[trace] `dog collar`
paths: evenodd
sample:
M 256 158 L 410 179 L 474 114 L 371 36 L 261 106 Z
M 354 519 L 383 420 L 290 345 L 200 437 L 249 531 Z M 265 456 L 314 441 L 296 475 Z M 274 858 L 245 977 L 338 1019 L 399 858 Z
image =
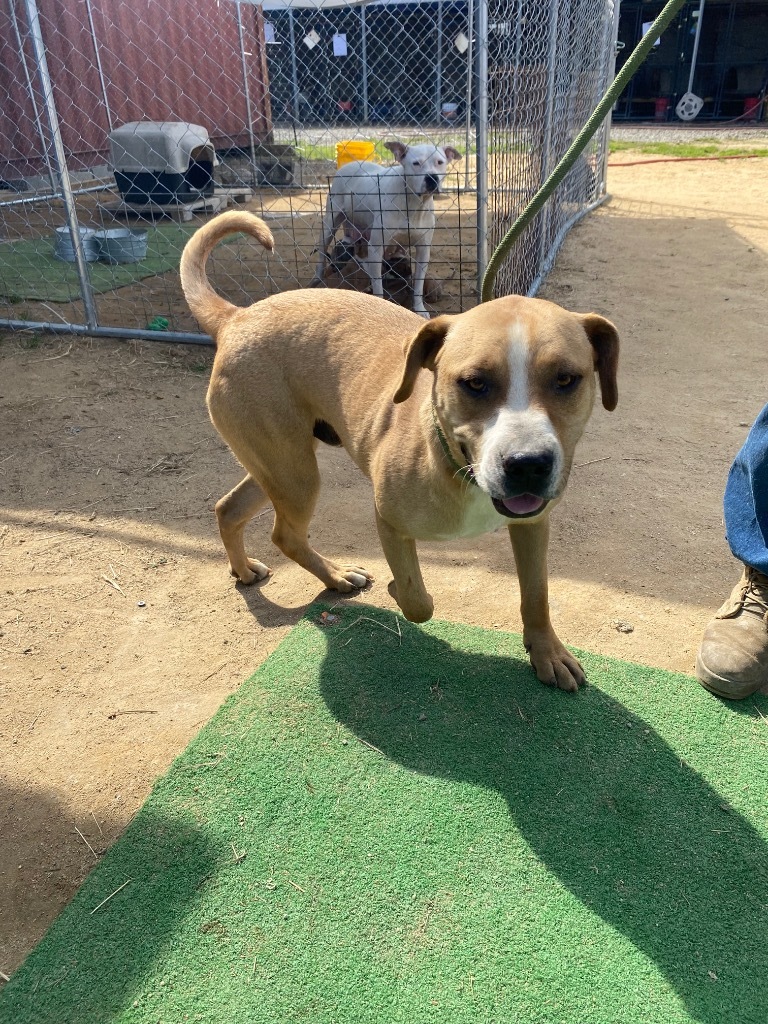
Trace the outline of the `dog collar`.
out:
M 466 482 L 478 486 L 471 467 L 464 467 L 460 466 L 451 453 L 447 440 L 439 422 L 434 404 L 431 405 L 433 422 L 435 427 L 436 433 L 443 452 L 449 464 L 454 468 L 455 474 L 462 482 Z

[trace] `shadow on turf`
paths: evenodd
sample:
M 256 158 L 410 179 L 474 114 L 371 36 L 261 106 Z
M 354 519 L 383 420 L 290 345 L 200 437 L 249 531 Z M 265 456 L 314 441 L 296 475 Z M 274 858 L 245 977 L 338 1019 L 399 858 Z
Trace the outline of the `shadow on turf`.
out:
M 111 1021 L 122 1015 L 133 1000 L 150 1001 L 163 994 L 162 953 L 174 942 L 193 901 L 214 872 L 221 867 L 221 852 L 214 849 L 204 830 L 195 826 L 188 813 L 175 814 L 153 809 L 152 796 L 130 827 L 130 842 L 118 842 L 101 860 L 98 870 L 88 878 L 39 947 L 34 950 L 0 993 L 0 1024 L 78 1024 Z
M 574 696 L 547 689 L 536 682 L 526 659 L 461 651 L 401 620 L 402 639 L 363 623 L 342 633 L 327 630 L 328 648 L 321 672 L 322 694 L 334 716 L 365 742 L 412 771 L 499 790 L 505 797 L 515 824 L 538 857 L 579 900 L 622 934 L 657 965 L 693 1017 L 702 1024 L 768 1021 L 768 919 L 768 847 L 753 826 L 675 752 L 649 724 L 594 686 Z M 652 681 L 653 672 L 640 667 L 658 700 L 694 705 L 706 728 L 728 720 L 731 709 L 701 692 L 684 677 L 659 674 L 667 684 Z M 353 610 L 392 627 L 394 618 L 360 605 Z M 725 748 L 727 727 L 713 743 L 726 762 L 735 755 Z M 623 668 L 611 662 L 612 675 Z M 342 622 L 352 622 L 352 609 Z

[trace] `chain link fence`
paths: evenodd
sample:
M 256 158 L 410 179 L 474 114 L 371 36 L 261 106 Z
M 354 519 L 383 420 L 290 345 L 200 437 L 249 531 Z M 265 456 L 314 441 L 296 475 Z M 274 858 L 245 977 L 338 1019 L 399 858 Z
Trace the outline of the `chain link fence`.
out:
M 314 275 L 324 202 L 338 164 L 359 154 L 382 164 L 395 163 L 384 142 L 432 143 L 460 151 L 435 198 L 436 225 L 430 256 L 427 305 L 436 312 L 458 312 L 478 302 L 478 283 L 489 253 L 567 148 L 609 82 L 614 62 L 615 4 L 609 0 L 458 0 L 346 3 L 335 0 L 265 0 L 262 6 L 233 0 L 133 0 L 0 0 L 0 327 L 205 342 L 183 301 L 177 271 L 180 250 L 196 226 L 218 210 L 243 204 L 269 221 L 278 254 L 269 258 L 249 241 L 236 239 L 217 248 L 209 272 L 215 288 L 240 305 L 281 290 L 307 286 Z M 606 126 L 525 236 L 498 279 L 497 293 L 535 293 L 570 225 L 604 197 Z M 402 251 L 390 261 L 384 294 L 409 306 L 412 262 Z M 328 266 L 327 285 L 365 289 L 369 280 L 360 266 L 362 239 L 348 263 Z
M 514 5 L 502 0 L 490 0 L 489 11 L 487 179 L 489 248 L 493 249 L 555 167 L 608 88 L 614 76 L 618 4 L 582 0 L 519 0 Z M 607 122 L 595 135 L 583 155 L 518 242 L 512 258 L 501 268 L 496 283 L 497 294 L 535 294 L 545 277 L 570 226 L 604 198 L 609 129 Z

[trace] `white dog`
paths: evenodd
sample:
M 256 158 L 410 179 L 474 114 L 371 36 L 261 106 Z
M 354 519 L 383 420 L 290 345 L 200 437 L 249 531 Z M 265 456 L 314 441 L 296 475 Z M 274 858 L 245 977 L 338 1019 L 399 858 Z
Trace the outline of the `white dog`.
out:
M 400 142 L 388 142 L 384 144 L 394 155 L 399 164 L 389 168 L 367 161 L 353 161 L 339 169 L 332 182 L 323 219 L 322 234 L 318 245 L 319 257 L 312 285 L 321 285 L 328 255 L 327 250 L 339 228 L 344 224 L 345 238 L 349 245 L 360 240 L 367 240 L 367 255 L 360 261 L 370 278 L 373 295 L 383 297 L 382 264 L 387 249 L 397 245 L 414 246 L 415 264 L 413 275 L 413 310 L 423 316 L 430 316 L 424 306 L 424 287 L 435 223 L 433 196 L 440 191 L 441 184 L 450 164 L 462 156 L 455 148 L 424 144 L 408 146 Z

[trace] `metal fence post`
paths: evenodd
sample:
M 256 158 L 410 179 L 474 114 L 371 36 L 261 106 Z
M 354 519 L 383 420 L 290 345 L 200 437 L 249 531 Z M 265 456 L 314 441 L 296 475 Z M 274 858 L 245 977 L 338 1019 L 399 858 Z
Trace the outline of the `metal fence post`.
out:
M 253 125 L 253 116 L 248 77 L 248 69 L 246 57 L 251 55 L 246 53 L 242 15 L 242 6 L 240 0 L 235 0 L 236 16 L 240 49 L 241 65 L 249 140 L 249 145 L 252 168 L 252 179 L 255 183 L 257 176 L 256 146 Z
M 548 70 L 545 106 L 545 123 L 541 153 L 539 186 L 545 181 L 549 174 L 551 161 L 557 66 L 557 43 L 560 5 L 552 2 L 550 9 L 547 55 L 547 66 Z M 553 196 L 541 212 L 539 231 L 539 263 L 544 263 L 548 249 L 548 240 Z
M 363 118 L 363 122 L 367 124 L 369 120 L 368 74 L 367 47 L 367 29 L 366 6 L 364 3 L 360 8 L 361 36 L 362 92 Z
M 488 85 L 488 0 L 477 0 L 475 33 L 476 37 L 475 51 L 477 87 L 476 94 L 477 111 L 476 116 L 476 169 L 477 191 L 477 253 L 478 289 L 480 289 L 487 264 L 488 254 L 488 184 L 489 180 L 488 167 L 488 124 L 489 108 Z
M 113 119 L 109 102 L 105 78 L 100 55 L 98 39 L 95 28 L 91 0 L 85 0 L 87 14 L 90 32 L 93 44 L 94 53 L 107 120 L 111 131 L 114 127 Z
M 35 123 L 39 139 L 43 148 L 43 156 L 46 163 L 51 189 L 55 191 L 56 183 L 55 174 L 45 142 L 45 139 L 37 96 L 30 76 L 24 51 L 23 43 L 16 14 L 14 0 L 8 0 L 10 15 L 18 48 L 20 60 L 23 70 L 26 84 L 33 110 Z
M 435 93 L 435 116 L 437 125 L 441 125 L 442 105 L 442 59 L 443 27 L 443 4 L 442 0 L 438 0 L 437 19 L 437 45 L 435 69 L 436 86 Z
M 31 42 L 33 47 L 55 157 L 56 171 L 67 216 L 67 220 L 71 235 L 80 287 L 88 328 L 93 329 L 99 324 L 85 256 L 75 202 L 53 94 L 53 88 L 48 67 L 36 0 L 24 0 Z
M 471 158 L 469 142 L 473 120 L 473 112 L 474 76 L 475 72 L 474 65 L 475 6 L 475 0 L 467 0 L 467 21 L 468 47 L 466 52 L 467 74 L 466 90 L 465 133 L 467 143 L 465 151 L 464 172 L 464 188 L 469 190 L 470 174 L 470 162 Z M 476 162 L 478 156 L 476 151 Z
M 301 119 L 299 92 L 297 59 L 296 54 L 296 41 L 294 15 L 293 8 L 289 7 L 288 11 L 289 29 L 289 36 L 291 51 L 291 65 L 293 108 L 293 119 L 294 125 L 300 123 Z
M 607 62 L 600 91 L 604 92 L 616 74 L 616 61 L 618 53 L 617 47 L 620 9 L 620 0 L 615 0 L 613 6 L 612 17 L 606 19 L 605 44 L 609 51 L 610 56 Z M 601 156 L 598 195 L 605 195 L 607 188 L 607 165 L 609 157 L 609 142 L 611 130 L 612 112 L 607 115 L 603 130 L 603 144 Z

